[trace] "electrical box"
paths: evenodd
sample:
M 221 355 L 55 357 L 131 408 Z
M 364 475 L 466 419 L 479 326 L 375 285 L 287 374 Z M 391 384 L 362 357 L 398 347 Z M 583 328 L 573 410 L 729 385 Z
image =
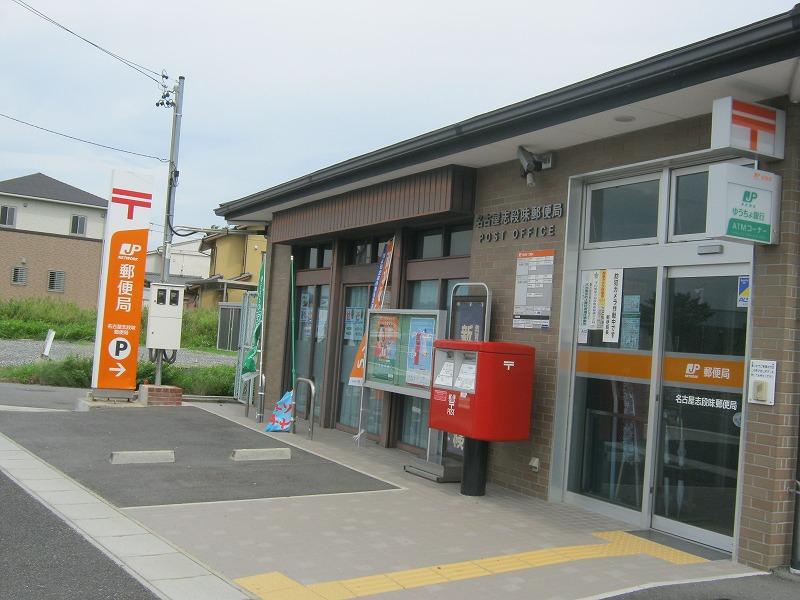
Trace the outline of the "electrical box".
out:
M 529 346 L 502 342 L 479 342 L 452 340 L 435 340 L 434 346 L 433 379 L 431 389 L 429 427 L 483 441 L 520 441 L 529 439 L 533 396 L 535 349 Z
M 148 311 L 146 346 L 149 349 L 176 350 L 180 348 L 182 325 L 184 286 L 179 284 L 151 283 L 150 287 L 151 293 Z

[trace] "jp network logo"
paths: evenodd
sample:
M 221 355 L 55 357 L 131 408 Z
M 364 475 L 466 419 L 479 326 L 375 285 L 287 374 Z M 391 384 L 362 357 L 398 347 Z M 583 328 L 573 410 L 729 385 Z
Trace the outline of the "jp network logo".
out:
M 685 376 L 688 378 L 698 378 L 698 374 L 701 368 L 701 365 L 696 363 L 690 363 L 686 365 Z

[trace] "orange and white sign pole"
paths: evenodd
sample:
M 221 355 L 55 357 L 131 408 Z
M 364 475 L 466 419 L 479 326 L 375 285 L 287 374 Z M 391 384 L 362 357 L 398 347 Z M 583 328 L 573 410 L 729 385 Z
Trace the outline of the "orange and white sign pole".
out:
M 98 301 L 98 311 L 95 341 L 92 386 L 94 390 L 135 390 L 148 237 L 153 195 L 153 178 L 147 173 L 114 170 L 112 177 L 112 189 L 106 217 L 101 278 Z

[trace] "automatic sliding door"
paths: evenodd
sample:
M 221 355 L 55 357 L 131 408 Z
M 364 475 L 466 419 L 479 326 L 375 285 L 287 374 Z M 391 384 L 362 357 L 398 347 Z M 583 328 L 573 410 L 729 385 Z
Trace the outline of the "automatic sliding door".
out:
M 597 322 L 599 314 L 588 318 L 589 328 L 578 341 L 574 385 L 574 403 L 569 485 L 570 491 L 641 512 L 645 485 L 645 458 L 651 385 L 654 315 L 657 279 L 657 268 L 625 268 L 622 273 L 621 317 L 616 341 L 603 342 L 604 332 Z M 584 271 L 582 280 L 605 276 L 599 271 Z M 592 304 L 599 312 L 598 303 L 587 299 L 587 305 Z
M 668 278 L 666 295 L 666 316 L 658 444 L 656 459 L 653 527 L 718 547 L 730 550 L 732 545 L 742 411 L 742 394 L 747 318 L 746 304 L 739 299 L 739 276 L 713 276 L 713 269 L 708 276 Z

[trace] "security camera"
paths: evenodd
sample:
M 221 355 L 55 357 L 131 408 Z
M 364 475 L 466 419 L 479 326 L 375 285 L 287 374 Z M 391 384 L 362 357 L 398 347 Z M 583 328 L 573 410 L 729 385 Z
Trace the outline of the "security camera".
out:
M 522 177 L 532 173 L 537 172 L 542 170 L 542 162 L 532 153 L 520 145 L 517 151 L 517 157 L 520 162 Z
M 534 154 L 522 146 L 518 146 L 517 157 L 520 162 L 520 169 L 521 177 L 525 177 L 528 187 L 535 187 L 535 182 L 534 173 L 547 169 L 552 168 L 553 164 L 553 153 Z

